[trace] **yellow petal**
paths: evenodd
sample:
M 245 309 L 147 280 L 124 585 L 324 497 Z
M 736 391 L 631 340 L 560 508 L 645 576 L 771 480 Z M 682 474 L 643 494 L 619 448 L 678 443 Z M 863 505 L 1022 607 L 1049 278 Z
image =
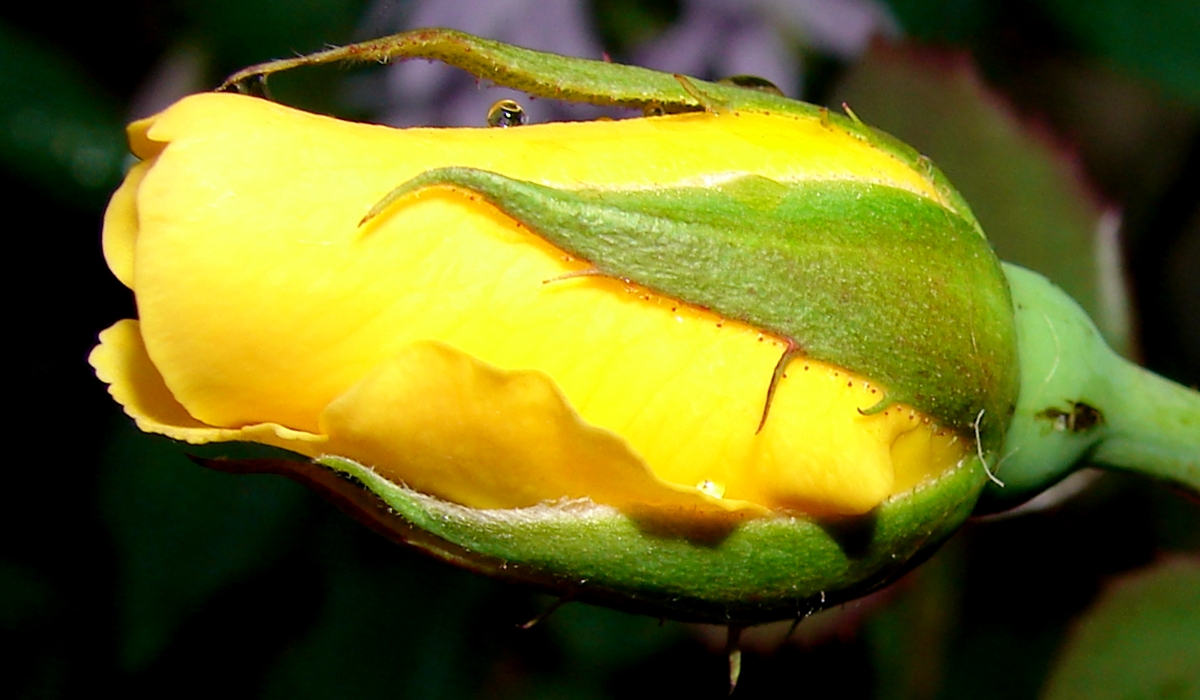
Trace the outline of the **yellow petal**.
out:
M 133 166 L 127 174 L 123 182 L 111 199 L 104 216 L 102 247 L 105 260 L 113 274 L 126 286 L 132 289 L 134 284 L 134 267 L 135 251 L 138 229 L 137 193 L 144 176 L 154 161 L 144 161 Z
M 816 123 L 757 115 L 709 115 L 497 129 L 388 129 L 317 117 L 251 98 L 214 94 L 192 97 L 130 131 L 137 152 L 156 158 L 114 201 L 113 249 L 128 245 L 128 194 L 137 191 L 133 256 L 112 255 L 118 267 L 131 262 L 147 362 L 161 373 L 162 390 L 193 420 L 225 436 L 267 424 L 317 439 L 326 427 L 359 425 L 344 407 L 352 404 L 378 437 L 347 427 L 378 469 L 421 464 L 395 477 L 471 506 L 519 505 L 576 494 L 552 477 L 493 480 L 487 489 L 471 485 L 485 459 L 477 448 L 454 486 L 434 486 L 437 451 L 402 458 L 413 442 L 388 443 L 385 412 L 414 425 L 462 420 L 463 400 L 436 402 L 441 411 L 399 416 L 394 391 L 412 397 L 415 379 L 395 362 L 430 340 L 496 372 L 542 377 L 553 383 L 533 405 L 556 407 L 560 430 L 618 436 L 629 456 L 611 447 L 582 450 L 587 463 L 558 465 L 587 474 L 627 481 L 631 463 L 650 468 L 643 503 L 666 489 L 787 511 L 865 513 L 891 494 L 944 471 L 963 455 L 902 406 L 873 417 L 860 414 L 880 398 L 863 380 L 819 363 L 793 364 L 778 390 L 766 429 L 756 434 L 767 386 L 785 344 L 750 327 L 613 279 L 562 276 L 588 268 L 465 193 L 438 187 L 408 197 L 363 229 L 357 221 L 389 189 L 427 168 L 460 164 L 553 184 L 634 187 L 721 179 L 750 171 L 785 181 L 811 177 L 858 177 L 938 196 L 923 179 L 890 157 Z M 479 435 L 503 434 L 504 416 L 474 414 Z M 484 403 L 498 401 L 484 387 L 504 384 L 493 377 L 467 383 Z M 537 442 L 528 439 L 522 459 L 546 465 Z M 519 441 L 506 443 L 505 465 L 518 461 Z M 926 442 L 903 437 L 917 430 Z
M 160 119 L 164 113 L 160 113 L 134 122 L 127 127 L 126 131 L 131 151 L 136 157 L 144 161 L 150 160 L 163 149 L 165 142 L 161 140 L 155 140 L 149 136 L 149 131 Z
M 330 439 L 325 450 L 373 466 L 382 476 L 420 491 L 485 508 L 529 507 L 545 500 L 548 493 L 563 499 L 589 499 L 630 511 L 647 508 L 712 516 L 743 509 L 759 516 L 766 510 L 748 503 L 711 499 L 693 489 L 674 488 L 656 478 L 620 438 L 582 422 L 547 376 L 537 371 L 502 371 L 443 344 L 422 342 L 410 345 L 328 406 L 321 416 L 321 429 Z
M 88 360 L 99 378 L 109 385 L 109 392 L 143 431 L 159 434 L 194 444 L 229 441 L 243 441 L 263 443 L 315 455 L 323 451 L 318 448 L 305 449 L 307 445 L 320 445 L 326 441 L 326 437 L 292 430 L 277 424 L 255 424 L 236 429 L 215 428 L 196 421 L 170 393 L 157 369 L 147 355 L 140 335 L 138 321 L 125 318 L 99 334 L 100 343 L 90 354 Z

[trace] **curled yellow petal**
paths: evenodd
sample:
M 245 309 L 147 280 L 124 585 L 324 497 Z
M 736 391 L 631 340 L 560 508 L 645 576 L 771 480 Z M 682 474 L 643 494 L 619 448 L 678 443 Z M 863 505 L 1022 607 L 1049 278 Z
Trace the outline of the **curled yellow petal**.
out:
M 105 260 L 113 274 L 126 286 L 132 289 L 134 284 L 133 273 L 138 224 L 137 193 L 143 178 L 153 161 L 144 161 L 133 166 L 127 174 L 122 184 L 112 197 L 104 217 L 102 246 Z
M 207 425 L 193 418 L 174 397 L 166 386 L 161 375 L 147 354 L 140 333 L 138 321 L 126 318 L 100 333 L 100 342 L 89 355 L 89 361 L 100 379 L 109 385 L 110 394 L 136 422 L 140 429 L 195 444 L 230 441 L 256 442 L 314 454 L 323 450 L 306 447 L 327 442 L 324 436 L 297 431 L 275 423 L 252 424 L 236 428 L 220 428 Z

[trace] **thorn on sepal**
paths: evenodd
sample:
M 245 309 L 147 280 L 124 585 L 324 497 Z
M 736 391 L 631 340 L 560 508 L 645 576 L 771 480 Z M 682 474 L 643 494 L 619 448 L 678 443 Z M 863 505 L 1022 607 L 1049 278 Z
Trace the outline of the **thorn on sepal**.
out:
M 596 267 L 591 267 L 578 270 L 567 272 L 542 281 L 543 285 L 574 279 L 585 277 L 611 277 Z M 629 280 L 623 280 L 628 284 Z
M 776 365 L 769 385 L 763 410 L 759 423 L 755 432 L 756 435 L 760 433 L 765 425 L 779 383 L 784 376 L 787 366 L 793 358 L 802 353 L 800 346 L 793 340 L 787 338 L 787 344 L 783 353 Z
M 679 82 L 681 86 L 687 94 L 694 98 L 704 111 L 710 114 L 717 115 L 730 112 L 728 107 L 702 92 L 699 88 L 694 85 L 688 77 L 681 74 L 674 74 L 673 77 Z
M 217 89 L 221 92 L 235 92 L 238 94 L 261 98 L 274 101 L 267 84 L 267 77 L 263 74 L 254 74 L 233 82 L 225 84 Z
M 564 596 L 554 600 L 547 609 L 539 613 L 529 620 L 518 625 L 518 629 L 527 630 L 532 628 L 546 619 L 564 605 L 572 600 L 570 596 Z
M 895 401 L 889 394 L 885 392 L 884 396 L 875 404 L 865 409 L 860 408 L 856 409 L 861 416 L 869 416 L 876 415 L 884 411 L 892 405 Z
M 742 653 L 740 645 L 740 639 L 743 627 L 735 625 L 730 625 L 727 629 L 727 637 L 726 650 L 728 658 L 729 668 L 729 694 L 732 695 L 737 686 L 741 671 Z

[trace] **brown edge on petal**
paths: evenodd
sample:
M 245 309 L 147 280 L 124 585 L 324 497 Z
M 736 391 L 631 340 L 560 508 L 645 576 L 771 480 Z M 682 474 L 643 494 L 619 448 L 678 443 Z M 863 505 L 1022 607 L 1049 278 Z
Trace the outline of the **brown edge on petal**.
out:
M 256 474 L 272 474 L 286 477 L 310 489 L 345 513 L 384 537 L 398 544 L 416 546 L 452 564 L 471 566 L 479 557 L 455 545 L 418 529 L 393 512 L 386 502 L 353 479 L 317 464 L 277 458 L 244 459 L 210 458 L 188 455 L 189 459 L 203 467 L 235 475 Z

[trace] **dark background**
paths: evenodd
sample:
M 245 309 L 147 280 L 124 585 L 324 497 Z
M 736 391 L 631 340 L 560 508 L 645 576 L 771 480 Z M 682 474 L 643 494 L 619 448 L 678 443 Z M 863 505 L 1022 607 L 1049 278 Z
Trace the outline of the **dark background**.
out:
M 115 692 L 127 697 L 623 697 L 637 691 L 713 698 L 726 693 L 718 633 L 574 604 L 527 631 L 516 627 L 548 607 L 550 599 L 460 572 L 388 544 L 289 481 L 209 473 L 187 460 L 180 445 L 135 431 L 84 361 L 98 331 L 136 312 L 131 294 L 108 274 L 99 251 L 100 216 L 126 165 L 122 127 L 152 74 L 179 52 L 200 51 L 203 87 L 240 66 L 370 35 L 359 0 L 127 1 L 88 4 L 8 3 L 0 13 L 0 190 L 9 244 L 13 414 L 0 544 L 0 686 L 18 697 L 57 698 Z M 1200 382 L 1200 41 L 1200 5 L 1194 2 L 894 0 L 890 5 L 908 38 L 850 62 L 804 50 L 805 100 L 837 104 L 849 93 L 859 115 L 930 152 L 955 181 L 987 183 L 999 166 L 968 136 L 994 123 L 1022 130 L 1078 200 L 1071 216 L 1118 209 L 1135 319 L 1127 350 L 1154 370 L 1192 386 Z M 886 594 L 806 622 L 784 643 L 785 626 L 750 637 L 739 697 L 1035 698 L 1078 635 L 1078 620 L 1119 583 L 1200 553 L 1200 507 L 1165 487 L 1127 476 L 1103 476 L 1065 502 L 1026 516 L 970 524 L 933 560 Z M 594 0 L 591 7 L 603 44 L 617 60 L 679 17 L 676 2 Z M 362 118 L 339 98 L 339 71 L 316 71 L 280 98 L 311 108 Z M 984 212 L 1020 208 L 1020 201 L 991 202 L 963 187 L 987 230 L 994 230 Z M 1002 255 L 1018 258 L 1037 247 L 1019 232 L 996 237 Z M 1186 686 L 1146 687 L 1146 697 L 1188 697 Z M 977 108 L 984 126 L 955 126 L 954 119 Z M 1178 640 L 1187 659 L 1196 659 L 1195 637 Z M 931 104 L 916 103 L 920 85 L 933 85 Z

